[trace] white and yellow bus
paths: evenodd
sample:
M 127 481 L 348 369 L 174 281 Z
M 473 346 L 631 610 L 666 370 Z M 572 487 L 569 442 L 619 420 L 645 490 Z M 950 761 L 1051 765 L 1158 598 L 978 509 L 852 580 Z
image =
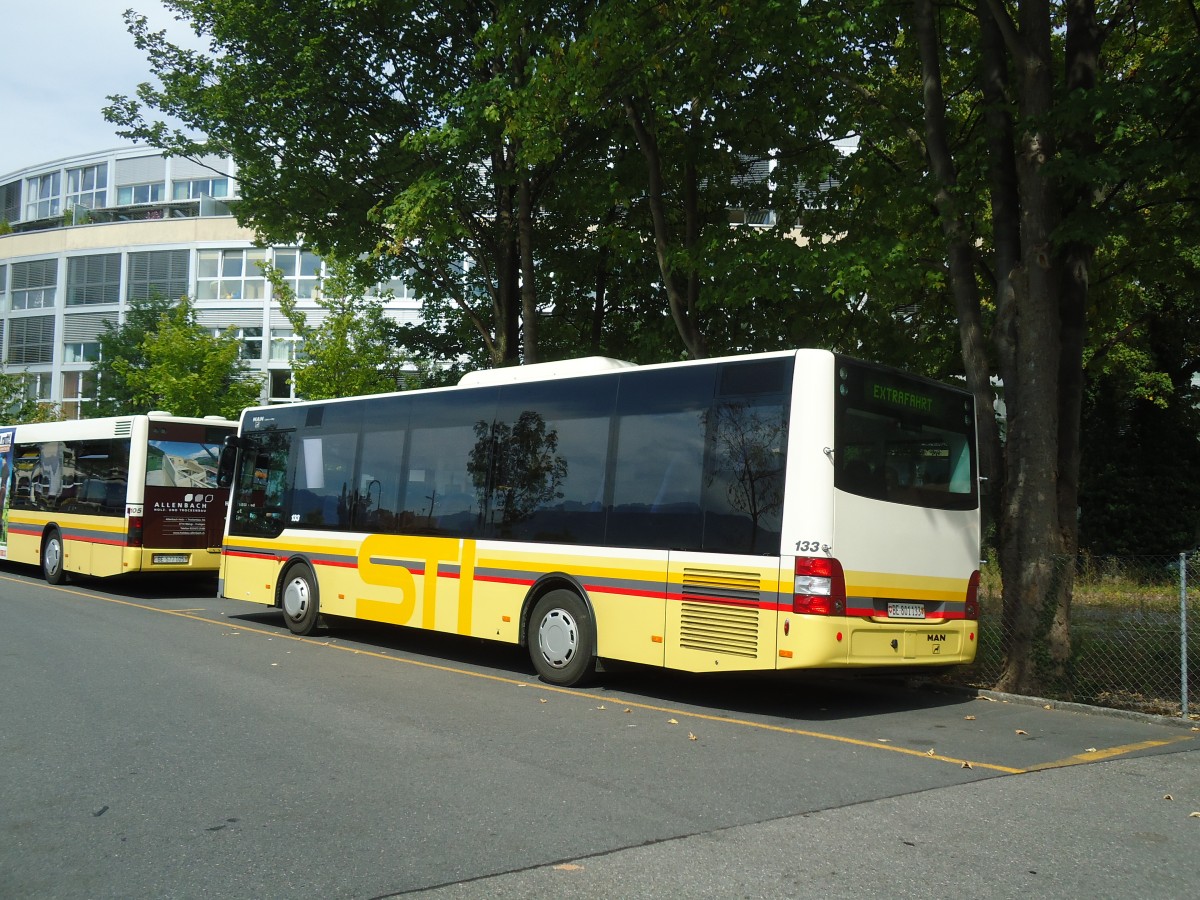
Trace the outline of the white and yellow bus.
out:
M 963 390 L 824 351 L 802 350 L 644 367 L 596 358 L 473 373 L 455 387 L 246 410 L 221 468 L 232 489 L 219 586 L 221 596 L 279 607 L 290 630 L 307 635 L 323 613 L 524 644 L 538 673 L 551 684 L 578 684 L 609 659 L 697 672 L 943 666 L 970 662 L 976 651 L 980 516 L 973 401 Z
M 163 413 L 136 415 L 0 427 L 0 453 L 3 523 L 0 533 L 0 558 L 40 566 L 46 581 L 58 585 L 72 573 L 100 577 L 139 572 L 217 571 L 229 489 L 216 487 L 219 457 L 226 438 L 236 434 L 236 423 L 225 419 L 173 417 Z

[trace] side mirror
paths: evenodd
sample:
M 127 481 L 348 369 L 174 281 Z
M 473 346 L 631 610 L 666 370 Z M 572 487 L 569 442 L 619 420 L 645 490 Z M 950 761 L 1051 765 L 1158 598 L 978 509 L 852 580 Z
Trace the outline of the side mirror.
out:
M 229 488 L 233 482 L 236 465 L 237 452 L 241 442 L 237 436 L 229 435 L 225 439 L 218 461 L 217 480 L 217 486 L 221 488 Z

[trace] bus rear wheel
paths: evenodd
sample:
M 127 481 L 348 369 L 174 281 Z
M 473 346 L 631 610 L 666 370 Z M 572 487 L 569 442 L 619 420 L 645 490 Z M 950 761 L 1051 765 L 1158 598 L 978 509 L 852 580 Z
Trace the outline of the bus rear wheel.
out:
M 589 609 L 580 597 L 572 591 L 562 589 L 549 592 L 536 603 L 531 617 L 528 638 L 530 656 L 535 669 L 545 682 L 563 686 L 578 686 L 584 684 L 594 673 L 595 668 L 592 650 L 595 645 L 595 629 Z
M 319 614 L 319 604 L 317 586 L 311 570 L 306 564 L 299 563 L 291 565 L 284 574 L 280 599 L 285 621 L 289 629 L 294 633 L 302 636 L 311 634 L 316 630 Z
M 41 555 L 41 567 L 44 578 L 50 585 L 58 585 L 66 582 L 65 557 L 62 537 L 58 529 L 52 528 L 46 534 L 43 540 Z

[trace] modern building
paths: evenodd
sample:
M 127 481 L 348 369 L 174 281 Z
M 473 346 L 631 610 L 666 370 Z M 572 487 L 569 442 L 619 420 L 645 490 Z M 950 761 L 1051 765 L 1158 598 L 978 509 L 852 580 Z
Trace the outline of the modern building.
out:
M 230 210 L 238 201 L 237 171 L 233 161 L 216 156 L 197 160 L 167 157 L 150 148 L 133 146 L 52 161 L 0 176 L 0 353 L 4 372 L 22 376 L 28 396 L 61 406 L 67 417 L 83 417 L 97 395 L 93 368 L 105 322 L 121 323 L 130 301 L 152 296 L 193 298 L 200 323 L 216 332 L 233 327 L 242 342 L 243 357 L 252 370 L 264 374 L 264 400 L 283 402 L 293 399 L 290 374 L 295 342 L 292 327 L 272 298 L 272 287 L 256 263 L 268 261 L 285 273 L 311 323 L 319 323 L 321 312 L 312 299 L 323 274 L 321 259 L 301 246 L 257 247 L 251 230 L 239 227 Z M 400 321 L 415 321 L 421 304 L 402 284 L 394 281 L 387 314 Z

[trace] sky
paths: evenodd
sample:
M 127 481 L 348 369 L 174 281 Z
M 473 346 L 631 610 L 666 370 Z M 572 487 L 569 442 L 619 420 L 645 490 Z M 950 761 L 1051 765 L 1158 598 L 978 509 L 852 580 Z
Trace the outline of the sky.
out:
M 104 120 L 101 111 L 109 94 L 133 94 L 138 84 L 150 80 L 149 67 L 126 28 L 121 14 L 129 7 L 146 16 L 153 30 L 166 30 L 170 38 L 191 48 L 202 46 L 197 37 L 157 0 L 0 0 L 0 34 L 4 35 L 3 71 L 0 83 L 0 178 L 23 168 L 74 155 L 130 145 Z

